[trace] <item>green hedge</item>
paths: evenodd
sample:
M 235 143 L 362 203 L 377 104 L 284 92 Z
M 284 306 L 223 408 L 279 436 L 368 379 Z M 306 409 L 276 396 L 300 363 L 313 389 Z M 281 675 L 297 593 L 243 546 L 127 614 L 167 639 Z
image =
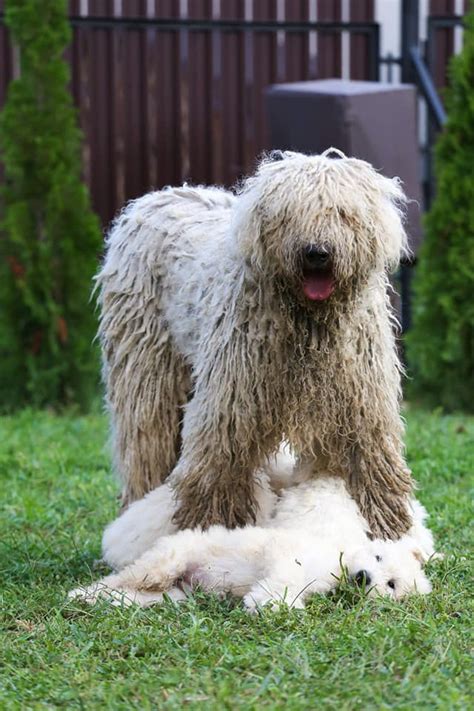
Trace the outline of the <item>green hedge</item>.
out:
M 446 99 L 448 117 L 447 124 L 438 140 L 435 159 L 437 187 L 437 194 L 425 223 L 425 238 L 420 254 L 414 282 L 413 309 L 413 327 L 407 338 L 407 348 L 409 368 L 413 377 L 412 392 L 433 404 L 440 405 L 450 410 L 457 409 L 474 410 L 474 14 L 467 17 L 462 54 L 452 59 L 450 67 L 450 87 Z
M 68 86 L 70 80 L 69 69 L 62 56 L 71 36 L 64 0 L 8 0 L 6 4 L 6 22 L 20 58 L 20 78 L 10 83 L 6 105 L 0 117 L 0 154 L 5 177 L 0 196 L 0 407 L 10 409 L 26 404 L 55 406 L 74 403 L 86 409 L 97 388 L 98 361 L 96 349 L 92 344 L 96 327 L 93 305 L 90 301 L 92 279 L 102 245 L 102 237 L 97 218 L 91 211 L 88 193 L 81 179 L 81 135 Z

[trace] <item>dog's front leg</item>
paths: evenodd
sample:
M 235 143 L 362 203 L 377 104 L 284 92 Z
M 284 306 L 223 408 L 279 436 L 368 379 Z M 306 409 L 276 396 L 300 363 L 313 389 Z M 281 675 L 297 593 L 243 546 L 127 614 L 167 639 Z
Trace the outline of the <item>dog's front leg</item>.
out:
M 412 524 L 409 508 L 409 498 L 413 488 L 411 474 L 397 445 L 387 433 L 366 431 L 364 437 L 352 446 L 350 454 L 351 462 L 349 480 L 349 487 L 360 508 L 361 512 L 369 524 L 372 533 L 376 538 L 397 539 L 409 530 Z
M 358 399 L 349 404 L 349 429 L 353 434 L 348 436 L 342 445 L 345 449 L 344 460 L 348 462 L 349 474 L 348 481 L 350 489 L 370 527 L 372 533 L 376 538 L 397 539 L 409 529 L 412 523 L 409 508 L 409 498 L 413 489 L 413 482 L 404 457 L 403 446 L 404 429 L 399 410 L 399 378 L 394 362 L 386 356 L 378 361 L 368 361 L 366 367 L 369 374 L 368 385 L 364 388 L 353 387 Z
M 200 526 L 204 528 L 217 524 L 232 528 L 255 522 L 257 510 L 254 475 L 256 470 L 278 445 L 280 437 L 275 428 L 269 426 L 269 418 L 265 416 L 249 385 L 249 392 L 245 391 L 245 382 L 234 380 L 218 382 L 211 374 L 210 381 L 198 383 L 193 400 L 188 404 L 183 425 L 183 441 L 181 457 L 169 481 L 176 489 L 177 507 L 174 522 L 182 529 Z
M 182 444 L 180 458 L 169 479 L 177 494 L 177 510 L 174 521 L 182 529 L 219 524 L 232 528 L 255 522 L 256 513 L 255 472 L 279 446 L 283 432 L 281 411 L 283 407 L 279 377 L 284 364 L 278 354 L 266 347 L 262 323 L 269 329 L 268 321 L 255 312 L 255 294 L 248 298 L 243 290 L 236 303 L 228 303 L 217 319 L 215 325 L 202 338 L 193 373 L 193 397 L 186 407 L 182 429 Z
M 175 486 L 177 499 L 177 510 L 173 519 L 180 529 L 200 527 L 205 528 L 215 524 L 221 524 L 230 529 L 250 523 L 255 523 L 257 510 L 255 491 L 254 473 L 259 463 L 258 455 L 259 449 L 257 445 L 244 436 L 234 424 L 228 423 L 221 427 L 218 421 L 214 430 L 210 431 L 200 427 L 184 445 L 182 455 L 172 475 L 171 482 Z
M 349 323 L 347 337 L 341 343 L 340 359 L 349 358 L 350 367 L 346 368 L 344 389 L 338 386 L 337 395 L 341 403 L 339 433 L 334 433 L 334 450 L 339 453 L 333 462 L 341 464 L 346 473 L 350 491 L 368 522 L 373 535 L 378 538 L 397 539 L 410 528 L 409 498 L 413 488 L 413 482 L 404 457 L 404 427 L 400 412 L 401 392 L 401 368 L 394 338 L 387 293 L 385 287 L 368 310 L 360 312 L 356 329 Z

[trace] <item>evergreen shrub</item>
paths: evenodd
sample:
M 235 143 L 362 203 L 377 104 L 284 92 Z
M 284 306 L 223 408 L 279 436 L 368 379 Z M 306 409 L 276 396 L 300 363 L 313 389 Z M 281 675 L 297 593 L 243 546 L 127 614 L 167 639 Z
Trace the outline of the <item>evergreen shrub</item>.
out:
M 27 404 L 38 406 L 58 406 L 72 404 L 87 408 L 97 389 L 98 359 L 93 340 L 96 329 L 94 307 L 90 299 L 92 280 L 102 246 L 102 238 L 98 220 L 91 210 L 88 192 L 81 178 L 81 135 L 68 85 L 70 80 L 69 68 L 63 58 L 64 50 L 72 38 L 66 11 L 66 0 L 7 0 L 5 20 L 20 59 L 20 77 L 10 83 L 6 103 L 0 118 L 0 156 L 4 175 L 0 199 L 0 408 L 11 409 Z
M 463 50 L 460 55 L 453 58 L 450 65 L 450 86 L 446 95 L 447 123 L 439 137 L 435 153 L 436 196 L 425 222 L 425 237 L 420 253 L 414 281 L 413 300 L 413 326 L 407 337 L 407 349 L 409 369 L 413 378 L 411 386 L 412 392 L 433 405 L 439 405 L 449 410 L 462 409 L 469 411 L 474 410 L 474 14 L 470 13 L 466 21 Z

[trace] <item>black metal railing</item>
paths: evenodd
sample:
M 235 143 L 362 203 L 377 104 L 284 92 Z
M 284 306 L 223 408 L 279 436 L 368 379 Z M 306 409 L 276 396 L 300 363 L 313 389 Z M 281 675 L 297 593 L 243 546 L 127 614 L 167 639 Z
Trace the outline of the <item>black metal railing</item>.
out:
M 438 133 L 446 122 L 446 113 L 433 79 L 438 55 L 437 38 L 439 29 L 452 29 L 463 25 L 463 16 L 428 16 L 427 39 L 425 47 L 421 46 L 419 35 L 419 4 L 417 0 L 403 0 L 402 9 L 402 55 L 401 62 L 403 82 L 414 83 L 425 100 L 427 107 L 426 130 L 427 142 L 423 149 L 423 187 L 425 208 L 429 207 L 433 197 L 435 188 L 433 170 L 432 150 Z

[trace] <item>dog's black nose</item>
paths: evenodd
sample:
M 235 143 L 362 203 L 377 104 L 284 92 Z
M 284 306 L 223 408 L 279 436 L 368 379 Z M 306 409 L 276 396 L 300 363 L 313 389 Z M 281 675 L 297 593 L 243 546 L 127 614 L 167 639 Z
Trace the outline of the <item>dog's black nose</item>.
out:
M 305 267 L 313 269 L 323 268 L 327 267 L 330 260 L 330 255 L 328 251 L 320 248 L 314 245 L 309 245 L 304 251 L 303 258 Z
M 354 579 L 357 585 L 361 586 L 365 585 L 365 587 L 369 587 L 371 583 L 371 578 L 367 570 L 360 570 L 355 574 Z

